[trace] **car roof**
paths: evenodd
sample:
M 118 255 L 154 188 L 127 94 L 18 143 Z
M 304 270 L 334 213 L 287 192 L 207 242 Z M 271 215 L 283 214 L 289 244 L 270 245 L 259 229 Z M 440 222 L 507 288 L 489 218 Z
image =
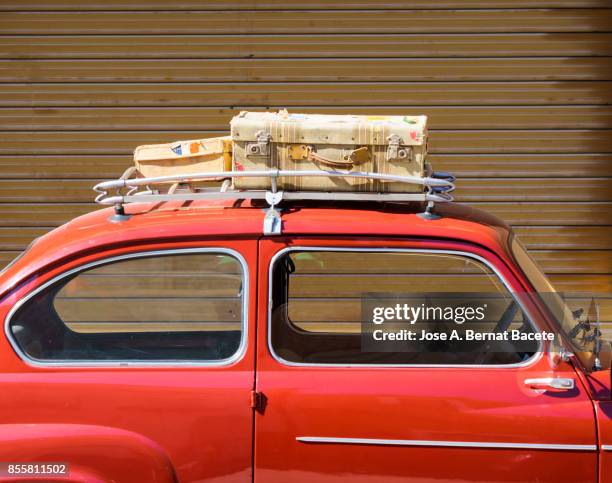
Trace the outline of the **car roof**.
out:
M 126 205 L 126 214 L 131 215 L 126 221 L 114 221 L 112 208 L 98 210 L 76 218 L 38 238 L 20 258 L 0 274 L 0 293 L 4 294 L 19 282 L 51 265 L 78 254 L 118 245 L 152 241 L 199 239 L 206 237 L 250 237 L 257 238 L 261 236 L 266 207 L 255 202 L 231 200 L 153 203 L 137 203 Z M 483 211 L 457 203 L 436 204 L 435 212 L 442 217 L 436 220 L 427 220 L 417 215 L 425 210 L 423 203 L 339 202 L 302 202 L 283 203 L 282 212 L 282 235 L 359 236 L 441 238 L 475 243 L 496 252 L 504 249 L 510 228 L 499 219 Z

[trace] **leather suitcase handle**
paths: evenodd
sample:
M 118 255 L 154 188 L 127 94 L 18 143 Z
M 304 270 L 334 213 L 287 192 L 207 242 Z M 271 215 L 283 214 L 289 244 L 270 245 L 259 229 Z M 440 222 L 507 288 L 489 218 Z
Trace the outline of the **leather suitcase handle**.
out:
M 308 158 L 315 162 L 333 167 L 351 168 L 358 163 L 369 161 L 370 157 L 369 152 L 367 147 L 363 147 L 353 150 L 344 160 L 336 160 L 324 157 L 318 154 L 309 146 L 308 153 Z

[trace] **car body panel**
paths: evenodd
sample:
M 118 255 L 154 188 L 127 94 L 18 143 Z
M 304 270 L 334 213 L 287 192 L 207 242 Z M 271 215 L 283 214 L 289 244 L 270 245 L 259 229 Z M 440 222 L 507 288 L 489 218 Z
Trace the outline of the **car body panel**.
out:
M 131 481 L 147 481 L 153 483 L 172 483 L 176 481 L 174 469 L 165 451 L 155 442 L 139 434 L 111 427 L 79 424 L 57 424 L 42 423 L 38 424 L 0 424 L 0 443 L 3 459 L 10 462 L 27 461 L 49 461 L 67 463 L 68 475 L 64 477 L 57 477 L 58 481 L 80 482 Z M 32 481 L 31 477 L 24 476 L 20 478 L 11 477 L 10 481 Z M 104 465 L 99 464 L 102 454 L 104 459 Z
M 103 435 L 109 432 L 116 438 L 128 433 L 155 444 L 170 462 L 178 481 L 198 481 L 241 482 L 252 481 L 252 410 L 250 406 L 250 395 L 253 388 L 255 337 L 253 331 L 247 331 L 246 350 L 237 362 L 223 366 L 201 367 L 196 364 L 180 365 L 149 366 L 145 363 L 124 364 L 111 362 L 109 367 L 89 367 L 87 363 L 65 367 L 41 364 L 34 365 L 21 359 L 12 349 L 6 337 L 0 341 L 1 364 L 0 383 L 4 394 L 0 401 L 0 434 L 11 434 L 15 442 L 19 440 L 18 428 L 30 426 L 58 430 L 45 445 L 27 450 L 27 433 L 23 442 L 11 446 L 22 450 L 6 454 L 0 448 L 0 460 L 7 461 L 8 454 L 25 461 L 48 460 L 49 455 L 62 454 L 61 462 L 91 462 L 90 470 L 103 475 L 119 475 L 103 480 L 120 482 L 155 481 L 132 478 L 133 472 L 115 473 L 104 470 L 108 463 L 104 451 L 109 437 Z M 153 250 L 172 251 L 187 248 L 223 247 L 239 253 L 248 265 L 249 289 L 256 292 L 256 273 L 250 268 L 257 266 L 257 241 L 225 239 L 183 243 L 130 244 L 107 250 L 94 250 L 75 258 L 19 285 L 0 304 L 0 317 L 4 320 L 12 306 L 24 296 L 58 274 L 96 260 Z M 70 435 L 74 425 L 83 425 L 65 447 L 60 438 L 62 425 L 66 425 Z M 99 447 L 97 460 L 83 453 L 79 440 Z M 247 321 L 255 321 L 255 297 L 249 297 Z M 134 452 L 133 460 L 124 455 L 125 464 L 132 462 L 133 471 L 137 471 L 138 463 Z M 108 432 L 96 439 L 97 431 L 90 428 L 102 428 Z M 62 446 L 50 452 L 50 440 Z M 151 471 L 160 465 L 153 458 L 150 463 Z
M 262 392 L 268 402 L 264 412 L 256 414 L 255 473 L 259 481 L 305 481 L 334 482 L 344 478 L 359 482 L 380 481 L 551 481 L 596 481 L 597 444 L 592 405 L 588 393 L 579 381 L 574 391 L 563 393 L 540 393 L 525 387 L 524 380 L 528 378 L 553 377 L 577 378 L 573 366 L 565 362 L 553 370 L 547 357 L 537 357 L 524 367 L 337 367 L 321 365 L 287 365 L 273 356 L 271 348 L 260 344 L 258 348 L 257 390 Z M 260 243 L 260 264 L 266 266 L 282 247 L 340 247 L 428 249 L 462 251 L 480 256 L 493 265 L 516 291 L 526 289 L 500 258 L 479 246 L 447 241 L 407 240 L 360 238 L 351 240 L 299 238 L 264 239 Z M 258 340 L 268 340 L 267 275 L 259 271 Z M 303 442 L 297 438 L 319 438 L 365 439 L 384 443 L 330 443 Z M 468 443 L 477 447 L 440 447 L 436 444 Z M 548 446 L 559 444 L 580 447 L 558 451 Z M 511 448 L 520 444 L 545 446 L 541 448 Z M 486 447 L 505 442 L 510 448 Z M 537 310 L 535 303 L 528 311 Z
M 439 220 L 426 220 L 417 216 L 423 205 L 338 203 L 326 207 L 322 203 L 286 205 L 282 211 L 283 237 L 262 237 L 264 209 L 248 202 L 200 202 L 127 205 L 128 221 L 114 222 L 110 208 L 80 217 L 44 236 L 0 276 L 0 317 L 4 320 L 13 306 L 23 297 L 57 275 L 96 260 L 135 252 L 200 247 L 228 247 L 240 253 L 248 263 L 250 284 L 249 323 L 246 353 L 239 361 L 224 367 L 37 367 L 18 357 L 6 337 L 0 339 L 0 380 L 5 396 L 0 398 L 1 428 L 16 453 L 0 453 L 0 460 L 42 458 L 60 453 L 51 448 L 54 438 L 41 435 L 39 445 L 27 450 L 33 433 L 47 429 L 70 435 L 63 459 L 75 462 L 74 482 L 112 479 L 103 469 L 104 459 L 96 462 L 77 442 L 103 446 L 126 433 L 126 447 L 136 445 L 129 469 L 117 472 L 116 481 L 133 481 L 145 457 L 150 457 L 159 482 L 173 473 L 179 481 L 237 482 L 242 481 L 338 481 L 350 476 L 351 481 L 534 481 L 596 481 L 598 454 L 593 407 L 582 376 L 578 377 L 571 362 L 563 362 L 553 370 L 545 356 L 522 368 L 372 368 L 290 367 L 275 359 L 268 348 L 268 264 L 278 251 L 295 246 L 422 248 L 467 251 L 489 259 L 518 291 L 530 288 L 508 249 L 509 227 L 477 209 L 454 204 L 437 208 L 444 216 Z M 467 448 L 363 444 L 313 444 L 295 441 L 299 436 L 327 436 L 392 440 L 481 442 L 486 446 Z M 536 394 L 522 386 L 525 377 L 559 376 L 577 379 L 576 391 L 563 395 Z M 485 445 L 494 442 L 576 445 L 593 449 L 573 451 L 526 448 L 492 448 Z M 266 401 L 264 410 L 256 413 L 251 406 L 255 380 Z M 544 326 L 549 323 L 536 302 L 527 302 Z
M 612 481 L 612 401 L 598 401 L 595 405 L 597 416 L 597 420 L 599 440 L 599 481 L 602 482 Z

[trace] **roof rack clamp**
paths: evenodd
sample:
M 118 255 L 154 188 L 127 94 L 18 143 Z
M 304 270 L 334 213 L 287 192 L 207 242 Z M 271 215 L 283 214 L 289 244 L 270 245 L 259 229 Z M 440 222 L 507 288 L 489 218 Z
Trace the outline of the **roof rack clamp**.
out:
M 266 212 L 263 223 L 263 235 L 278 235 L 282 234 L 282 222 L 280 212 L 271 206 Z
M 130 219 L 132 215 L 129 215 L 125 213 L 125 211 L 123 203 L 118 203 L 114 205 L 114 213 L 109 219 L 111 222 L 116 223 L 129 220 Z
M 433 212 L 433 210 L 435 206 L 434 202 L 430 200 L 427 203 L 425 211 L 417 214 L 418 217 L 423 219 L 426 220 L 437 220 L 441 218 L 442 218 L 442 216 Z
M 282 220 L 280 211 L 275 208 L 282 201 L 284 192 L 282 191 L 275 191 L 276 185 L 274 182 L 272 188 L 274 191 L 267 191 L 265 194 L 265 198 L 269 205 L 270 205 L 266 212 L 263 223 L 263 235 L 278 235 L 282 234 Z M 274 177 L 272 181 L 276 181 Z

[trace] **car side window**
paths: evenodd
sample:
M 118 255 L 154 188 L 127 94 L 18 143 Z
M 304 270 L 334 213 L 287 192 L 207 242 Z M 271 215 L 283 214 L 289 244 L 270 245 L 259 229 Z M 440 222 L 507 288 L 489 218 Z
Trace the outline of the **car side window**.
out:
M 288 363 L 307 364 L 497 365 L 523 363 L 539 349 L 539 341 L 515 342 L 507 334 L 534 334 L 536 330 L 523 312 L 519 303 L 492 269 L 480 260 L 456 253 L 400 251 L 357 251 L 296 249 L 288 251 L 277 257 L 271 270 L 272 305 L 270 309 L 270 347 L 275 356 Z M 368 345 L 371 326 L 380 332 L 393 331 L 398 322 L 371 325 L 373 310 L 381 314 L 390 306 L 391 319 L 408 314 L 414 309 L 434 314 L 401 326 L 415 332 L 415 340 Z M 468 329 L 475 338 L 484 333 L 500 334 L 509 340 L 451 340 L 417 340 L 424 332 L 450 335 L 454 329 L 463 337 Z M 464 323 L 466 314 L 473 314 L 482 309 L 483 316 Z M 452 317 L 442 316 L 442 309 L 452 311 Z M 393 311 L 399 306 L 408 312 Z
M 235 358 L 243 345 L 245 317 L 246 266 L 238 256 L 223 250 L 189 250 L 132 255 L 96 264 L 55 279 L 21 302 L 10 317 L 8 325 L 14 343 L 21 352 L 31 359 L 50 362 L 103 361 L 186 361 L 220 363 Z

